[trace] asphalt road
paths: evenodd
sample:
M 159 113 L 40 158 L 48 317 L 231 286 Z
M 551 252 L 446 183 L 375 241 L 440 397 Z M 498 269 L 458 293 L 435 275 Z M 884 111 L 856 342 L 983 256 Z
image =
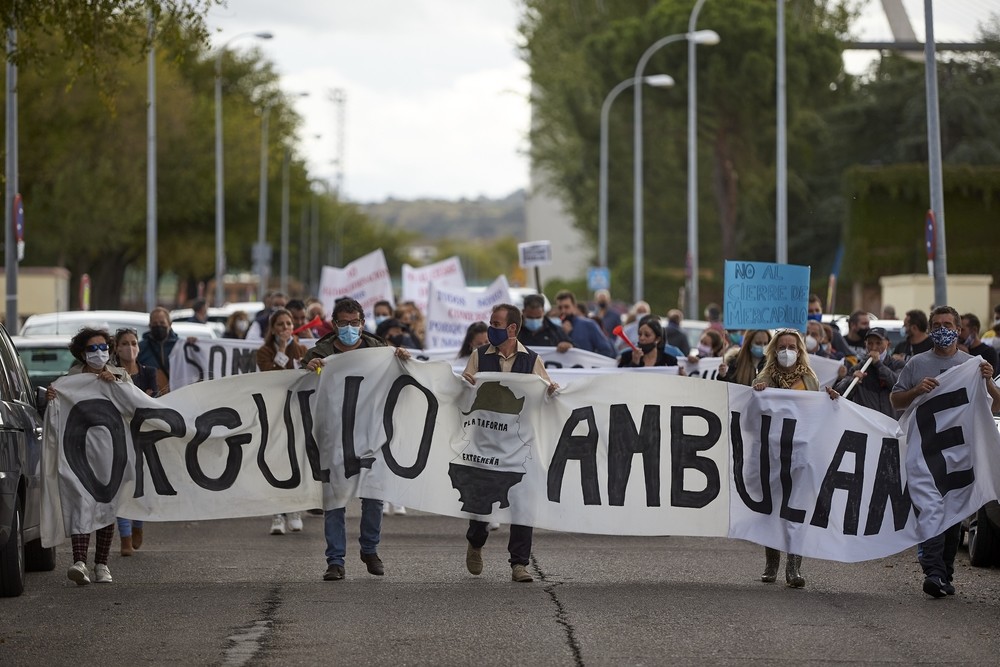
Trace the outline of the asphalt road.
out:
M 418 513 L 384 518 L 381 553 L 386 564 L 386 577 L 369 576 L 357 557 L 358 505 L 349 509 L 349 556 L 345 581 L 324 583 L 322 518 L 307 516 L 303 533 L 269 536 L 269 518 L 147 525 L 145 545 L 133 558 L 118 557 L 117 537 L 110 565 L 115 583 L 79 587 L 65 577 L 71 557 L 68 543 L 60 548 L 56 571 L 30 574 L 24 596 L 0 601 L 0 665 L 180 664 L 185 665 L 572 665 L 933 663 L 1000 664 L 1000 570 L 971 568 L 964 550 L 959 553 L 956 596 L 933 601 L 923 594 L 914 550 L 889 558 L 854 565 L 807 559 L 802 569 L 809 583 L 803 591 L 759 583 L 763 548 L 735 540 L 699 538 L 626 538 L 536 531 L 532 568 L 535 584 L 513 584 L 506 561 L 506 527 L 492 534 L 484 552 L 485 572 L 476 578 L 465 571 L 464 521 Z

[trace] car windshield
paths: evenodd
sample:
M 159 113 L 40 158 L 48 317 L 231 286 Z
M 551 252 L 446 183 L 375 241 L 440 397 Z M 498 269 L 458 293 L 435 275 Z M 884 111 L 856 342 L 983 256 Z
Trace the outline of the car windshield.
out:
M 75 360 L 68 347 L 40 347 L 18 349 L 19 354 L 26 369 L 33 388 L 44 387 L 60 377 L 67 374 Z

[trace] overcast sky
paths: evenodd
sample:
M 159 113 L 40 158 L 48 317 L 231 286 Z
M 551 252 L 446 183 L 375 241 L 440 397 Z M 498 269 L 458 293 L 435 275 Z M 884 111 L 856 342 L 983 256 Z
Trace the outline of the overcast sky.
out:
M 215 46 L 246 31 L 271 31 L 274 39 L 256 42 L 281 75 L 285 93 L 309 92 L 309 96 L 294 103 L 305 121 L 300 144 L 314 175 L 332 179 L 335 171 L 336 141 L 335 105 L 329 100 L 330 91 L 341 88 L 346 95 L 344 171 L 344 192 L 348 199 L 365 202 L 394 198 L 504 196 L 529 184 L 525 138 L 529 122 L 528 67 L 517 57 L 518 4 L 513 0 L 228 0 L 228 7 L 214 9 L 209 16 Z M 935 34 L 937 41 L 968 41 L 974 38 L 977 21 L 986 19 L 996 0 L 939 0 L 935 5 Z M 878 0 L 872 0 L 857 31 L 860 39 L 889 39 L 891 35 Z M 923 0 L 903 0 L 919 40 L 924 34 Z M 847 66 L 852 72 L 864 69 L 867 59 L 862 54 L 848 56 Z M 256 43 L 252 38 L 240 38 L 230 48 L 247 49 Z

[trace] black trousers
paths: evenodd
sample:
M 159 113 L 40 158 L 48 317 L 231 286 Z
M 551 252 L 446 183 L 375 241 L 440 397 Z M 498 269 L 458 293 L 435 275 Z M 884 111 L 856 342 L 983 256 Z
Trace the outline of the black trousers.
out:
M 512 566 L 518 564 L 528 566 L 532 543 L 532 526 L 511 525 L 508 546 L 510 557 L 509 562 Z M 466 537 L 473 548 L 482 548 L 486 543 L 489 533 L 487 522 L 470 520 Z
M 940 577 L 943 582 L 950 582 L 953 578 L 955 558 L 958 550 L 961 524 L 956 524 L 940 534 L 921 543 L 920 563 L 926 577 Z

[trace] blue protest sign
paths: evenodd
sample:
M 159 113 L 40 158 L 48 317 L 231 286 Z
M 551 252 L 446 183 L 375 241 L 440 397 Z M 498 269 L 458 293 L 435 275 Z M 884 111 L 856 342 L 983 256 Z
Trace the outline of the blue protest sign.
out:
M 809 291 L 810 267 L 786 264 L 732 261 L 727 260 L 725 264 L 724 307 L 724 326 L 729 330 L 791 328 L 805 332 Z
M 588 286 L 588 290 L 592 292 L 601 289 L 610 289 L 610 273 L 608 268 L 604 267 L 590 267 L 587 274 Z

